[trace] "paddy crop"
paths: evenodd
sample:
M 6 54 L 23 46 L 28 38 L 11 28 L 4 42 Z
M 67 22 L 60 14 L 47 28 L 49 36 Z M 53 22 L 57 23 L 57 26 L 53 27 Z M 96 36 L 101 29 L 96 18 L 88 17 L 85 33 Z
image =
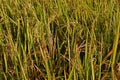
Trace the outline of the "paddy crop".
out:
M 120 79 L 120 37 L 120 11 L 119 0 L 0 0 L 0 80 L 58 80 L 112 80 L 116 80 Z

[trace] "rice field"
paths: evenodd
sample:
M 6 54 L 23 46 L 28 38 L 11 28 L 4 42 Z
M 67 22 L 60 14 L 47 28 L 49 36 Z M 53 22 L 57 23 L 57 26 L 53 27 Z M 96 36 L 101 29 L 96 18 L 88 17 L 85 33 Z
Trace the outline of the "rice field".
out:
M 0 0 L 0 80 L 119 80 L 120 78 L 120 0 Z

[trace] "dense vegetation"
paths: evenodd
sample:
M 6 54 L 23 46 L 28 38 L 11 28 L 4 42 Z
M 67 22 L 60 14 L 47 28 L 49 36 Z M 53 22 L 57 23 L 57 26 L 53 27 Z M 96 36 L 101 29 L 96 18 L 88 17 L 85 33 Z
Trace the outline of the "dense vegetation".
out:
M 119 4 L 118 0 L 0 0 L 0 80 L 116 80 L 120 79 L 120 39 L 119 41 L 120 33 L 120 16 Z

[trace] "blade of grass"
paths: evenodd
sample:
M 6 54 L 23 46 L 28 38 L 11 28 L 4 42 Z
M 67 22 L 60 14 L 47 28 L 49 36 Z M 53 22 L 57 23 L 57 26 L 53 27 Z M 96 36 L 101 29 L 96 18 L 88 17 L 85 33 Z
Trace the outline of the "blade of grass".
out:
M 49 80 L 53 79 L 51 77 L 50 69 L 48 64 L 48 60 L 41 47 L 40 48 L 41 54 L 45 63 L 46 73 L 47 71 L 48 80 Z
M 71 69 L 70 73 L 68 77 L 68 80 L 72 80 L 72 76 L 73 76 L 75 70 L 76 64 L 77 61 L 76 60 L 72 67 L 72 71 Z
M 117 28 L 116 33 L 116 34 L 113 46 L 113 52 L 112 65 L 112 78 L 115 79 L 115 71 L 114 70 L 116 57 L 117 52 L 117 48 L 119 39 L 119 35 L 120 31 L 119 33 L 120 29 L 120 20 Z

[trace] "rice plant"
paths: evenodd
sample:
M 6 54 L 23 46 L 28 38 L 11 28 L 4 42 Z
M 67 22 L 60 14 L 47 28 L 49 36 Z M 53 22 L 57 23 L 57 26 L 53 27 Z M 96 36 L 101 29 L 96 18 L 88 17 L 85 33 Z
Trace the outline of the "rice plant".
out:
M 0 80 L 119 80 L 120 78 L 120 15 L 120 0 L 0 0 Z

